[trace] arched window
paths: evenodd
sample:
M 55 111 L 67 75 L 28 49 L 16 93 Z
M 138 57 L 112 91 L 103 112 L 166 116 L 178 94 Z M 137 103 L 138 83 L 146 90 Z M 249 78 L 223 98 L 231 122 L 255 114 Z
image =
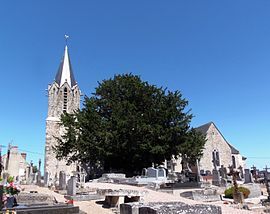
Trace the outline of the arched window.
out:
M 219 152 L 216 150 L 215 149 L 212 153 L 212 161 L 214 166 L 220 166 L 220 161 Z
M 232 156 L 232 167 L 235 168 L 236 168 L 236 163 L 235 156 Z
M 63 112 L 66 112 L 67 110 L 67 96 L 68 98 L 67 88 L 64 88 L 64 92 L 63 97 L 64 95 L 63 99 L 64 97 L 63 104 Z

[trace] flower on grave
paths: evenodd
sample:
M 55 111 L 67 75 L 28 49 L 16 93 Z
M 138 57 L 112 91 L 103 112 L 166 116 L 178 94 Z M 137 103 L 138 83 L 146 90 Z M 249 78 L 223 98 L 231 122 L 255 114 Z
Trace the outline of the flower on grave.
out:
M 7 198 L 8 197 L 13 196 L 13 195 L 17 195 L 21 190 L 17 185 L 15 185 L 14 181 L 14 177 L 10 176 L 7 178 L 7 182 L 4 186 L 4 192 Z

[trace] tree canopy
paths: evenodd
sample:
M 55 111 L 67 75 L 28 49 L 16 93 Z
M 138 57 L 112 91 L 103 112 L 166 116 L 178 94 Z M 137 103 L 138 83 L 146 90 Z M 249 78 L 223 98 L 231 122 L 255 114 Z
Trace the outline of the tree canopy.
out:
M 172 92 L 161 87 L 157 87 L 141 80 L 139 76 L 128 74 L 116 75 L 113 79 L 104 80 L 100 83 L 91 97 L 85 97 L 83 104 L 83 108 L 72 114 L 63 114 L 61 121 L 66 130 L 64 135 L 58 140 L 58 144 L 55 148 L 57 158 L 61 159 L 65 158 L 70 162 L 78 161 L 85 164 L 102 166 L 105 171 L 115 170 L 124 172 L 129 174 L 141 172 L 142 168 L 151 166 L 153 163 L 157 165 L 161 164 L 165 159 L 170 160 L 173 155 L 176 157 L 181 153 L 191 161 L 201 156 L 205 140 L 205 137 L 190 128 L 190 123 L 193 116 L 187 108 L 188 102 L 179 91 Z

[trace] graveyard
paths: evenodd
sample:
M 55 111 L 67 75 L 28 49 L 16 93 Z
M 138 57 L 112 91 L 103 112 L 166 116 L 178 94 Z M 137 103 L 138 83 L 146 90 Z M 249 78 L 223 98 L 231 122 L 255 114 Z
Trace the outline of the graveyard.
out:
M 15 195 L 16 201 L 11 207 L 7 202 L 1 205 L 3 211 L 12 210 L 17 213 L 38 213 L 42 212 L 55 213 L 112 213 L 125 214 L 168 213 L 179 213 L 179 211 L 187 213 L 211 213 L 215 214 L 238 213 L 270 213 L 270 192 L 269 187 L 270 175 L 267 165 L 261 172 L 253 166 L 252 169 L 244 169 L 241 175 L 241 170 L 230 167 L 226 168 L 214 169 L 212 174 L 208 175 L 199 175 L 196 181 L 189 181 L 187 177 L 181 180 L 175 179 L 168 175 L 164 169 L 151 167 L 142 170 L 142 175 L 129 177 L 122 173 L 107 173 L 102 175 L 102 177 L 88 181 L 80 180 L 80 176 L 71 176 L 67 181 L 65 172 L 61 171 L 57 180 L 49 186 L 44 179 L 40 179 L 37 175 L 30 176 L 27 184 L 19 184 L 21 191 Z M 225 190 L 231 187 L 235 188 L 230 198 L 225 194 Z M 248 194 L 240 191 L 244 187 L 248 189 Z M 5 196 L 2 189 L 1 198 Z

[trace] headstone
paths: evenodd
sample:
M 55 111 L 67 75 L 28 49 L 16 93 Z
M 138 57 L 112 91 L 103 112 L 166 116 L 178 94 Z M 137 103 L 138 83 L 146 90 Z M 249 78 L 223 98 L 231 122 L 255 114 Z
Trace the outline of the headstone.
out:
M 28 165 L 25 170 L 25 179 L 28 184 L 30 173 L 30 168 Z
M 59 176 L 59 190 L 65 190 L 66 188 L 66 175 L 64 171 L 60 171 Z
M 166 178 L 166 170 L 163 168 L 159 168 L 158 171 L 158 177 L 161 178 Z
M 41 185 L 41 173 L 42 172 L 38 171 L 37 176 L 37 185 Z
M 221 167 L 219 170 L 221 178 L 226 179 L 227 179 L 227 170 L 222 164 Z
M 146 176 L 147 174 L 147 170 L 148 169 L 144 168 L 142 170 L 142 176 Z
M 146 174 L 147 177 L 158 178 L 158 170 L 152 167 L 149 167 L 147 170 L 147 176 Z
M 72 196 L 76 195 L 76 177 L 74 176 L 70 176 L 72 177 L 68 180 L 67 195 L 71 195 Z
M 245 175 L 244 176 L 245 180 L 244 183 L 253 183 L 253 181 L 251 173 L 249 169 L 245 169 L 244 172 L 245 170 Z
M 50 173 L 46 172 L 44 174 L 44 186 L 46 186 L 47 188 L 49 181 L 49 174 Z
M 218 170 L 213 169 L 212 175 L 213 173 L 212 178 L 212 184 L 216 186 L 220 186 L 220 174 Z

